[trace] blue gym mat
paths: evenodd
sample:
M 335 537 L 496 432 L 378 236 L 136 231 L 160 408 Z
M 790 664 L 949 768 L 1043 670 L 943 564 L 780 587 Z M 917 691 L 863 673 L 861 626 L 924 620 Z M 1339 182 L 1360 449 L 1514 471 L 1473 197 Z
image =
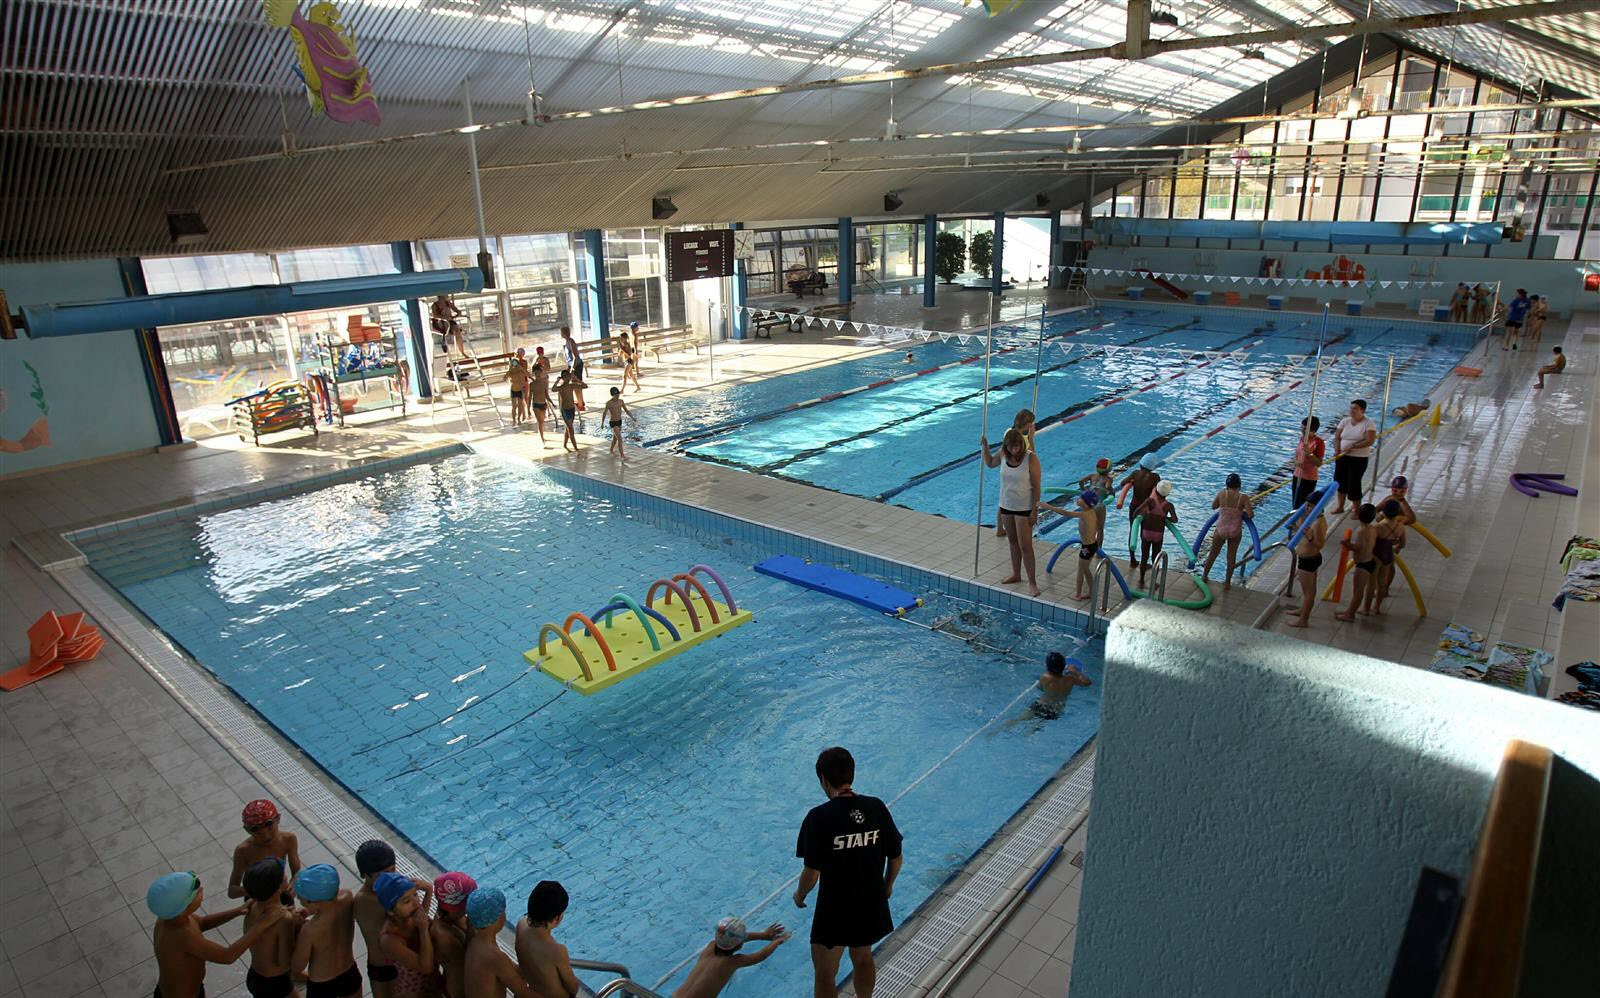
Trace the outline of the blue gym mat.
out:
M 753 566 L 756 572 L 846 600 L 888 614 L 896 614 L 919 605 L 919 599 L 907 591 L 843 570 L 823 565 L 809 563 L 798 557 L 784 555 L 769 558 Z

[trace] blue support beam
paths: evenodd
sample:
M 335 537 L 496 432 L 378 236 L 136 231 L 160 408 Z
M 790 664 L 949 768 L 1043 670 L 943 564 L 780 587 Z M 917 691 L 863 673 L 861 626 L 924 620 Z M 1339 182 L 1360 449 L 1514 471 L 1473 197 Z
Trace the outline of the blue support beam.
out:
M 1065 286 L 1065 272 L 1059 269 L 1064 263 L 1063 248 L 1061 244 L 1061 213 L 1053 210 L 1049 217 L 1049 256 L 1050 270 L 1047 281 L 1047 288 L 1060 288 Z
M 158 331 L 151 327 L 141 327 L 134 330 L 138 343 L 142 368 L 150 396 L 161 445 L 165 446 L 179 443 L 182 439 L 181 429 L 159 342 Z M 118 258 L 118 264 L 125 291 L 131 297 L 148 295 L 139 259 L 134 258 Z
M 603 231 L 598 229 L 590 229 L 583 232 L 587 287 L 588 314 L 595 336 L 601 339 L 608 339 L 610 334 L 610 319 L 609 298 L 606 283 Z
M 431 361 L 419 299 L 412 297 L 403 300 L 403 313 L 406 330 L 403 339 L 407 349 L 411 378 L 411 389 L 418 398 L 426 399 L 432 397 L 431 382 Z M 404 274 L 416 273 L 411 244 L 405 241 L 390 242 L 391 251 L 397 272 Z
M 196 292 L 140 296 L 102 301 L 59 303 L 21 307 L 22 324 L 30 337 L 63 336 L 216 321 L 262 315 L 343 308 L 407 298 L 482 291 L 483 273 L 476 267 L 401 274 L 390 274 Z
M 734 271 L 732 279 L 732 340 L 745 340 L 748 334 L 748 316 L 745 311 L 748 299 L 748 261 L 735 256 Z M 734 222 L 731 227 L 736 231 L 742 229 L 742 223 Z
M 991 264 L 991 291 L 994 296 L 1001 296 L 1003 289 L 1003 272 L 1004 234 L 1005 212 L 998 212 L 994 214 L 993 233 L 993 254 Z
M 855 264 L 855 247 L 853 235 L 853 223 L 851 217 L 841 217 L 838 221 L 838 269 L 837 278 L 839 303 L 848 303 L 852 301 Z
M 923 228 L 923 307 L 933 307 L 936 302 L 936 284 L 937 278 L 935 270 L 937 238 L 937 214 L 924 215 Z

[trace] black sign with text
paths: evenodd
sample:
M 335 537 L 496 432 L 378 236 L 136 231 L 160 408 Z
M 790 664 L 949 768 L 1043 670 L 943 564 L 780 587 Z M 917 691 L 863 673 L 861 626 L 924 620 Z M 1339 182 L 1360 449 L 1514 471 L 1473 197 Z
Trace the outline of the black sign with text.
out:
M 674 283 L 707 278 L 732 277 L 734 265 L 734 247 L 733 230 L 728 229 L 680 232 L 668 232 L 666 236 L 667 280 Z

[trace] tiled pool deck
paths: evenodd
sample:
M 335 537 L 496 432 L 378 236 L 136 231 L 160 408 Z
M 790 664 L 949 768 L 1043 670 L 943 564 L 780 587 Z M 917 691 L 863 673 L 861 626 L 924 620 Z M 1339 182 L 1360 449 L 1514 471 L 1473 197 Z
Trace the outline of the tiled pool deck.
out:
M 220 898 L 242 802 L 269 789 L 124 648 L 112 641 L 98 658 L 0 701 L 0 996 L 120 996 L 148 993 L 154 979 L 142 889 L 157 872 L 193 867 Z M 1419 664 L 1450 616 L 1505 638 L 1552 646 L 1562 620 L 1547 608 L 1557 578 L 1550 564 L 1578 517 L 1570 500 L 1525 501 L 1504 487 L 1508 470 L 1579 469 L 1593 418 L 1597 321 L 1588 316 L 1565 333 L 1573 365 L 1542 394 L 1531 391 L 1531 372 L 1563 327 L 1553 323 L 1542 350 L 1491 356 L 1481 379 L 1462 379 L 1443 390 L 1448 420 L 1440 430 L 1396 448 L 1416 484 L 1412 499 L 1424 521 L 1456 550 L 1450 563 L 1418 551 L 1413 567 L 1428 594 L 1430 615 L 1421 621 L 1399 592 L 1384 622 L 1337 626 L 1321 608 L 1307 637 Z M 287 437 L 257 450 L 223 442 L 0 481 L 0 531 L 48 561 L 71 553 L 58 539 L 62 531 L 210 500 L 237 502 L 251 490 L 293 488 L 311 476 L 364 471 L 369 462 L 410 458 L 458 440 L 455 416 L 440 412 L 303 439 Z M 473 446 L 517 460 L 542 460 L 572 472 L 852 549 L 862 558 L 905 563 L 992 592 L 1006 569 L 1003 544 L 965 524 L 659 454 L 635 453 L 625 467 L 606 456 L 603 442 L 590 440 L 583 456 L 566 456 L 527 433 L 473 434 Z M 950 988 L 953 995 L 1061 997 L 1069 980 L 1085 827 L 1080 818 L 1061 829 L 1067 843 L 1061 858 Z M 10 660 L 25 658 L 24 628 L 45 609 L 79 609 L 53 578 L 9 544 L 0 629 Z M 839 349 L 814 334 L 803 343 L 779 340 L 729 348 L 717 375 L 749 376 L 824 361 Z M 351 848 L 298 801 L 288 802 L 292 823 L 309 831 L 302 843 L 305 862 L 348 861 Z M 647 395 L 692 390 L 700 362 L 677 359 L 646 375 Z M 1238 588 L 1220 598 L 1214 611 L 1248 622 L 1268 603 L 1264 593 Z M 243 967 L 213 969 L 208 979 L 211 995 L 243 995 Z M 1071 612 L 1070 579 L 1042 581 L 1046 614 Z M 898 299 L 859 306 L 885 308 L 872 321 L 903 321 L 892 310 L 915 310 Z M 980 544 L 978 576 L 972 574 L 975 540 Z

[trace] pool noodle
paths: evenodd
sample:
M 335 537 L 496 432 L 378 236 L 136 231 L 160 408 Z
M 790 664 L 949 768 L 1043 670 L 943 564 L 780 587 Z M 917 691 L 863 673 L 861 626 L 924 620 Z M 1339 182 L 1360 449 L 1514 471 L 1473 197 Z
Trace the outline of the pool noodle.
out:
M 1097 552 L 1097 557 L 1105 560 L 1112 575 L 1122 591 L 1125 598 L 1133 598 L 1134 591 L 1128 585 L 1118 569 L 1114 560 L 1109 558 L 1103 551 Z M 1082 543 L 1077 535 L 1073 535 L 1057 547 L 1047 562 L 1046 573 L 1050 575 L 1058 559 L 1066 550 Z
M 1420 617 L 1427 617 L 1427 610 L 1420 590 L 1412 573 L 1403 559 L 1397 554 L 1394 561 L 1404 576 L 1411 590 Z
M 1414 521 L 1409 526 L 1430 543 L 1444 557 L 1448 558 L 1452 556 L 1451 550 L 1446 546 L 1429 530 L 1418 522 Z
M 1259 562 L 1262 558 L 1259 532 L 1253 521 L 1253 517 L 1244 517 L 1243 521 L 1248 528 L 1251 538 L 1251 546 L 1244 559 L 1241 559 L 1240 564 L 1252 557 Z M 1215 524 L 1219 516 L 1220 511 L 1214 511 L 1200 530 L 1191 545 L 1192 551 L 1199 551 L 1209 531 Z M 1192 559 L 1188 565 L 1191 570 L 1197 562 Z

